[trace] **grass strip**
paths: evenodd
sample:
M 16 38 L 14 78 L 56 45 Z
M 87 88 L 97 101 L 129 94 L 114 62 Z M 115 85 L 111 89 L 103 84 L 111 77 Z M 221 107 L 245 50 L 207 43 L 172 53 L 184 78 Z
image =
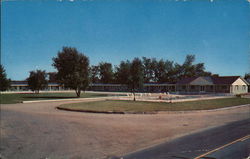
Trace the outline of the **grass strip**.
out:
M 208 110 L 228 107 L 242 105 L 246 104 L 250 104 L 250 99 L 248 98 L 226 98 L 224 99 L 214 99 L 198 101 L 179 102 L 177 103 L 150 102 L 140 101 L 123 101 L 109 100 L 103 101 L 85 102 L 68 104 L 60 105 L 59 108 L 64 109 L 75 111 L 98 112 L 115 112 L 119 113 L 124 112 L 124 113 L 128 112 L 133 113 L 145 113 L 149 112 L 166 111 L 180 111 L 201 110 Z

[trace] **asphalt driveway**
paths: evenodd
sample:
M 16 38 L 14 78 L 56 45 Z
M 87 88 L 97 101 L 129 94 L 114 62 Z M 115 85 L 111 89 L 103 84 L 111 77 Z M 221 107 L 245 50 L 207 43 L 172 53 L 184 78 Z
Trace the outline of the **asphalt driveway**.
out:
M 27 159 L 42 158 L 55 158 L 59 159 L 70 158 L 75 159 L 79 158 L 88 159 L 95 159 L 108 158 L 112 156 L 119 156 L 167 141 L 188 134 L 232 122 L 249 118 L 250 110 L 250 105 L 243 107 L 225 110 L 213 111 L 190 112 L 186 113 L 175 113 L 149 114 L 145 115 L 141 114 L 97 114 L 61 111 L 54 108 L 58 105 L 71 102 L 66 102 L 31 103 L 21 104 L 15 104 L 1 105 L 1 141 L 0 150 L 3 158 L 23 158 Z

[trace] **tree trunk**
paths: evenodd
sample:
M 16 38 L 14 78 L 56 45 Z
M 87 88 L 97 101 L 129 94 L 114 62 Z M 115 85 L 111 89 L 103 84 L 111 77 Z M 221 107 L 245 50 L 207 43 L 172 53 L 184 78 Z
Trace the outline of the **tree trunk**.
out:
M 135 91 L 133 91 L 134 99 L 135 102 L 136 100 L 135 95 Z
M 76 91 L 76 94 L 79 99 L 81 93 L 81 89 L 78 88 L 74 91 Z

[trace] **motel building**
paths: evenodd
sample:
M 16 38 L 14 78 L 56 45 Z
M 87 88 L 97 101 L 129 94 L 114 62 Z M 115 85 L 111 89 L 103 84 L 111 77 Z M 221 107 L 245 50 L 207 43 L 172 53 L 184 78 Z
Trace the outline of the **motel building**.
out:
M 128 89 L 127 85 L 121 84 L 106 84 L 97 83 L 93 84 L 90 84 L 88 90 L 95 91 L 105 91 L 122 92 L 130 92 L 129 87 Z M 142 92 L 175 92 L 175 84 L 161 83 L 144 83 L 143 88 L 139 91 Z
M 11 86 L 10 91 L 29 91 L 28 82 L 26 81 L 11 81 Z M 53 83 L 48 83 L 48 86 L 43 90 L 46 91 L 59 91 L 64 90 L 63 86 L 59 85 L 61 84 Z
M 243 78 L 239 76 L 220 76 L 216 77 L 196 77 L 184 78 L 176 83 L 175 84 L 165 83 L 144 83 L 143 88 L 138 91 L 143 92 L 156 93 L 165 92 L 181 94 L 210 94 L 214 93 L 235 94 L 243 94 L 248 92 L 249 83 Z M 89 91 L 95 91 L 126 92 L 130 92 L 129 88 L 123 84 L 111 84 L 91 83 L 88 88 Z M 28 81 L 12 81 L 10 91 L 29 91 L 28 85 Z M 47 87 L 42 91 L 57 91 L 70 90 L 63 87 L 63 86 L 57 83 L 49 83 Z
M 217 77 L 197 77 L 185 78 L 181 80 L 176 83 L 176 89 L 178 92 L 187 93 L 220 93 L 239 94 L 248 93 L 248 89 L 249 83 L 243 78 L 239 76 L 219 76 Z

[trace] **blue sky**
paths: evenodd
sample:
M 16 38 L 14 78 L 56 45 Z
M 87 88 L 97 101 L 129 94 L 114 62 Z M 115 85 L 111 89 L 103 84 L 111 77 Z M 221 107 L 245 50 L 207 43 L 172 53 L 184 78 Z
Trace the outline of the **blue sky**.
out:
M 206 70 L 223 75 L 243 75 L 250 70 L 250 3 L 246 0 L 213 0 L 213 2 L 206 0 L 188 0 L 184 1 L 164 0 L 102 0 L 83 1 L 79 0 L 71 1 L 42 0 L 38 1 L 23 0 L 21 1 L 2 1 L 1 46 L 1 61 L 6 70 L 8 77 L 14 80 L 21 80 L 27 78 L 29 71 L 37 69 L 44 69 L 47 71 L 55 71 L 51 65 L 52 59 L 63 46 L 70 46 L 75 47 L 89 57 L 91 64 L 96 64 L 102 61 L 112 62 L 115 66 L 122 60 L 131 59 L 144 56 L 173 60 L 179 63 L 183 62 L 186 54 L 192 54 L 196 55 L 196 62 L 205 62 Z

